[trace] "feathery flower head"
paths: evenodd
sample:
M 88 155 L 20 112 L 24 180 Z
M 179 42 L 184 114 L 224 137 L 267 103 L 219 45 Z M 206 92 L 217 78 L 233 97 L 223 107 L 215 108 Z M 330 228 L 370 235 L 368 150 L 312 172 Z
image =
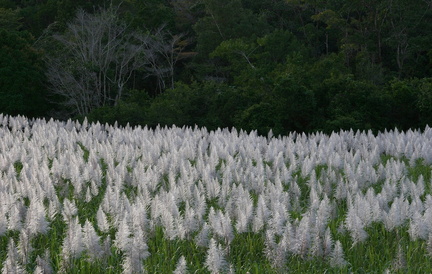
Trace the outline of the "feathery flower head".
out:
M 344 254 L 342 246 L 339 240 L 337 240 L 334 247 L 333 251 L 330 256 L 330 265 L 333 267 L 344 267 L 346 264 L 347 266 L 347 262 L 344 258 Z
M 187 272 L 187 264 L 186 260 L 184 256 L 181 256 L 178 261 L 176 265 L 176 267 L 174 271 L 173 270 L 173 274 L 186 274 Z
M 216 274 L 222 272 L 227 268 L 228 264 L 225 259 L 224 257 L 223 250 L 220 245 L 219 243 L 218 245 L 213 237 L 210 241 L 210 245 L 207 254 L 205 262 L 205 265 L 207 268 L 212 274 Z

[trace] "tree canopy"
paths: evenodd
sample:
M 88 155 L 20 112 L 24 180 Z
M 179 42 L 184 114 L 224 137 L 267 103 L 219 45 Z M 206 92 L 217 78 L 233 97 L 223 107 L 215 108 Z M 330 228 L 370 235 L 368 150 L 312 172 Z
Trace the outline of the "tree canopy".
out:
M 257 0 L 155 0 L 147 1 L 125 0 L 100 1 L 70 0 L 16 1 L 0 0 L 0 112 L 32 116 L 53 116 L 57 118 L 78 118 L 88 116 L 90 120 L 105 122 L 138 125 L 194 125 L 205 126 L 211 129 L 219 127 L 237 127 L 265 134 L 271 129 L 276 134 L 286 134 L 290 131 L 309 132 L 319 130 L 329 132 L 341 129 L 371 129 L 376 131 L 396 127 L 402 129 L 423 127 L 432 123 L 432 34 L 432 1 L 387 0 L 347 1 L 286 0 L 282 1 Z

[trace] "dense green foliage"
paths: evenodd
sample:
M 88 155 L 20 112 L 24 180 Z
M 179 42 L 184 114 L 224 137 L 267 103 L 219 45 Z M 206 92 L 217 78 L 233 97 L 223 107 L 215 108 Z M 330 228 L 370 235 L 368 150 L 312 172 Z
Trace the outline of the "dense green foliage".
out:
M 67 119 L 74 112 L 62 113 L 64 98 L 48 93 L 54 88 L 46 80 L 50 73 L 42 61 L 61 52 L 59 45 L 53 42 L 53 38 L 69 33 L 68 27 L 80 9 L 95 14 L 102 8 L 114 7 L 120 20 L 127 26 L 127 32 L 154 35 L 163 28 L 165 42 L 175 41 L 169 51 L 157 51 L 141 69 L 136 69 L 121 88 L 121 96 L 110 102 L 86 114 L 92 120 L 121 124 L 176 125 L 198 125 L 212 128 L 233 126 L 247 130 L 257 129 L 260 134 L 266 134 L 270 128 L 276 134 L 285 134 L 291 131 L 310 132 L 320 130 L 327 132 L 342 129 L 371 129 L 375 131 L 397 127 L 401 129 L 420 128 L 432 122 L 432 10 L 431 1 L 383 0 L 345 1 L 286 0 L 282 1 L 257 0 L 195 0 L 173 1 L 168 0 L 86 1 L 67 0 L 20 1 L 0 0 L 0 112 L 33 116 L 56 116 Z M 88 68 L 97 74 L 101 68 L 85 63 L 81 64 L 71 60 L 68 66 L 83 67 L 76 70 L 78 74 L 88 74 Z M 115 78 L 116 67 L 106 67 L 107 79 Z
M 31 45 L 33 39 L 31 35 L 28 31 L 18 31 L 21 27 L 17 12 L 0 8 L 0 107 L 0 111 L 12 114 L 22 114 L 32 116 L 42 116 L 47 110 L 46 94 L 44 84 L 43 62 L 41 60 L 40 53 L 35 50 Z

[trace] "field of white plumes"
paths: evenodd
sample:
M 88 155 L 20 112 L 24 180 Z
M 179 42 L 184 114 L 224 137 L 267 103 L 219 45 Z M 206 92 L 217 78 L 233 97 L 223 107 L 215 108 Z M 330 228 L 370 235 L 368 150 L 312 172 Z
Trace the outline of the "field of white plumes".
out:
M 432 200 L 431 191 L 432 129 L 405 132 L 391 131 L 380 133 L 342 131 L 331 135 L 317 134 L 307 135 L 293 134 L 283 137 L 261 137 L 256 134 L 233 130 L 219 130 L 211 132 L 201 128 L 119 128 L 108 125 L 38 120 L 0 115 L 0 269 L 5 273 L 203 273 L 366 272 L 432 272 Z

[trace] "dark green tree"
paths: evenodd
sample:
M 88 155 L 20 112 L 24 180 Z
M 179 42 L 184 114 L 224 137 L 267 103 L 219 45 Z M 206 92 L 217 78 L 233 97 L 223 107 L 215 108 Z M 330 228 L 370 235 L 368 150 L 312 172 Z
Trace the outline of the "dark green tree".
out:
M 206 15 L 197 22 L 194 27 L 197 37 L 197 50 L 205 59 L 222 41 L 231 39 L 240 38 L 257 37 L 261 36 L 268 31 L 268 25 L 261 17 L 257 16 L 247 9 L 243 8 L 242 4 L 240 0 L 204 0 Z
M 391 113 L 391 98 L 377 86 L 370 82 L 365 81 L 355 80 L 353 76 L 348 74 L 343 74 L 331 77 L 323 81 L 322 89 L 326 90 L 326 93 L 328 105 L 324 106 L 327 110 L 324 116 L 326 120 L 323 129 L 328 132 L 333 131 L 338 131 L 339 129 L 350 130 L 348 129 L 358 130 L 371 129 L 376 131 L 383 130 L 390 121 L 389 117 Z
M 122 3 L 121 8 L 122 17 L 129 23 L 131 28 L 138 29 L 148 30 L 158 28 L 163 25 L 171 31 L 175 31 L 175 13 L 173 7 L 168 0 L 148 0 L 144 1 L 140 0 L 127 0 Z
M 0 28 L 0 112 L 16 115 L 20 114 L 32 117 L 46 115 L 48 105 L 44 86 L 45 80 L 43 63 L 40 57 L 40 53 L 35 50 L 31 45 L 33 41 L 32 37 L 26 32 L 22 32 L 4 29 Z
M 16 31 L 20 30 L 22 27 L 21 19 L 22 19 L 17 11 L 10 8 L 6 8 L 0 7 L 0 28 L 3 29 L 7 30 Z

